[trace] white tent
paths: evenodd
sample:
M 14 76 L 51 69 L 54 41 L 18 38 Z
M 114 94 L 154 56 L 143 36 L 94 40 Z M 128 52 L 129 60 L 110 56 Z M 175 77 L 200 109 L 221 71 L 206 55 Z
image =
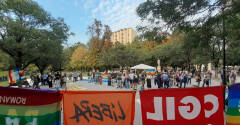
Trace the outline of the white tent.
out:
M 132 69 L 136 69 L 134 70 L 139 69 L 145 70 L 148 69 L 154 69 L 155 71 L 155 67 L 153 67 L 148 65 L 142 64 L 138 64 L 140 65 L 137 65 L 133 67 L 130 68 Z

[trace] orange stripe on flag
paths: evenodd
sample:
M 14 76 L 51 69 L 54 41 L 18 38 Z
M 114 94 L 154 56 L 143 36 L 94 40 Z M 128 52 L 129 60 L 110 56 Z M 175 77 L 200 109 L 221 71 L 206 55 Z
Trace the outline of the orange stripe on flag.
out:
M 233 116 L 227 115 L 226 118 L 227 119 L 227 123 L 231 123 L 235 125 L 235 124 L 238 125 L 239 124 L 240 125 L 240 116 Z

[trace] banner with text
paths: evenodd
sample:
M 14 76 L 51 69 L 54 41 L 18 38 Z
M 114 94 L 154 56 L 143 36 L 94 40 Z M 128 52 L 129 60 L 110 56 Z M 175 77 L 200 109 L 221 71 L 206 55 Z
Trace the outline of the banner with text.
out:
M 211 87 L 207 88 L 198 88 L 176 89 L 167 89 L 147 90 L 140 93 L 143 125 L 154 125 L 158 124 L 167 125 L 195 125 L 193 124 L 200 125 L 224 125 L 223 106 L 223 87 Z
M 0 124 L 3 125 L 60 125 L 61 123 L 61 104 L 62 94 L 54 91 L 44 91 L 25 89 L 12 88 L 4 87 L 0 87 Z
M 228 99 L 228 107 L 226 117 L 226 123 L 227 121 L 226 125 L 240 125 L 240 84 L 238 83 L 239 84 L 234 84 L 230 86 L 228 92 L 229 90 Z
M 135 108 L 135 92 L 131 91 L 79 91 L 75 91 L 69 92 L 71 91 L 67 92 L 63 92 L 63 97 L 64 125 L 119 125 L 133 125 L 134 114 Z

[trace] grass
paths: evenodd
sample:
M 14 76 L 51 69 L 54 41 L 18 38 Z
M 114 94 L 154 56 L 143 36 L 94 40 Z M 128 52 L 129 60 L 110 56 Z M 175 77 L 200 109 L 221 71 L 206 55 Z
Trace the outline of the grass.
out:
M 2 81 L 4 82 L 0 82 L 0 86 L 9 86 L 9 81 Z M 0 71 L 0 77 L 3 76 L 8 76 L 8 71 Z

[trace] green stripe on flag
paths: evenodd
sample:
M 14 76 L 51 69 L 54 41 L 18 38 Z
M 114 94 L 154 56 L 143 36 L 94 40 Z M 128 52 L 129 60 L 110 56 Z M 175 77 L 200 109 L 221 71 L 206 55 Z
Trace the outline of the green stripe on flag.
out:
M 17 125 L 26 125 L 31 123 L 39 125 L 56 125 L 60 124 L 61 120 L 61 112 L 60 111 L 53 113 L 44 115 L 42 116 L 14 116 L 0 115 L 0 125 L 4 125 L 8 124 L 6 123 L 7 121 L 10 122 L 16 120 L 14 119 L 19 120 L 18 122 L 19 124 Z
M 41 116 L 46 114 L 50 114 L 61 110 L 61 103 L 54 103 L 52 104 L 36 106 L 23 106 L 7 105 L 0 105 L 0 115 L 18 116 Z
M 227 115 L 234 116 L 240 116 L 240 111 L 239 113 L 240 109 L 238 108 L 228 108 Z

